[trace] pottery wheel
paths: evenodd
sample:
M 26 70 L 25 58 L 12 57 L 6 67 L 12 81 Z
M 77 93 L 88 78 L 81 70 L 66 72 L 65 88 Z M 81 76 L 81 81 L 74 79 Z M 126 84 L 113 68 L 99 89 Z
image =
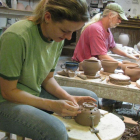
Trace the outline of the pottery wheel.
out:
M 85 73 L 80 73 L 80 75 L 84 75 L 89 79 L 95 79 L 100 78 L 100 75 L 98 74 L 94 75 L 96 76 L 88 75 L 83 74 Z
M 95 134 L 96 133 L 91 133 L 90 128 L 89 126 L 83 126 L 76 123 L 74 119 L 66 119 L 55 114 L 52 115 L 62 121 L 66 128 L 69 139 L 70 140 L 120 140 L 125 130 L 125 126 L 123 121 L 117 116 L 111 113 L 105 113 L 101 118 L 99 123 L 96 127 L 99 131 L 99 133 Z M 105 110 L 100 110 L 100 112 L 103 111 Z
M 131 84 L 130 79 L 130 77 L 125 75 L 119 74 L 112 74 L 110 75 L 109 76 L 109 81 L 114 84 L 121 85 L 127 85 Z

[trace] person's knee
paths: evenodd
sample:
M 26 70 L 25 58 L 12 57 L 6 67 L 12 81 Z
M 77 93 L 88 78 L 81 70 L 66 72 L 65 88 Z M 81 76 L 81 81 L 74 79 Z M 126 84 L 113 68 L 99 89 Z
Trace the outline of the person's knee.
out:
M 55 117 L 51 115 L 47 115 L 47 112 L 46 114 L 46 118 L 45 116 L 41 117 L 40 115 L 40 118 L 36 120 L 34 125 L 30 126 L 30 128 L 28 128 L 28 131 L 31 132 L 27 135 L 26 133 L 26 136 L 34 140 L 68 140 L 68 137 L 66 128 L 63 123 L 63 122 L 58 119 Z
M 62 122 L 57 120 L 58 121 L 53 120 L 55 121 L 53 122 L 51 127 L 50 127 L 48 132 L 44 133 L 47 135 L 45 136 L 44 134 L 44 140 L 68 140 L 67 130 L 66 129 L 63 123 Z

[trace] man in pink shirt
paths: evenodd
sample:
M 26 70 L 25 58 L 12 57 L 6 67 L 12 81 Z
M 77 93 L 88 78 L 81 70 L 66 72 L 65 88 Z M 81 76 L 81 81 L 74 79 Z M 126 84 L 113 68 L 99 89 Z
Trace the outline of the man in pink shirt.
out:
M 133 55 L 131 55 L 124 52 L 116 47 L 115 46 L 115 42 L 112 34 L 110 30 L 110 28 L 114 28 L 121 23 L 121 20 L 127 20 L 127 19 L 120 5 L 119 5 L 115 3 L 111 3 L 107 5 L 103 12 L 103 14 L 100 13 L 96 15 L 83 27 L 81 35 L 75 49 L 74 54 L 72 58 L 72 60 L 79 62 L 81 62 L 85 59 L 92 59 L 92 57 L 95 57 L 100 60 L 105 59 L 116 60 L 106 53 L 110 50 L 114 53 L 119 55 L 128 57 L 134 59 L 138 59 Z M 119 62 L 119 67 L 121 67 L 121 62 Z
M 73 58 L 75 61 L 82 62 L 84 59 L 88 59 L 92 57 L 97 57 L 99 60 L 98 56 L 101 55 L 106 55 L 109 49 L 115 47 L 115 44 L 112 33 L 111 32 L 109 28 L 108 31 L 106 31 L 102 24 L 101 20 L 97 22 L 88 26 L 83 32 L 81 35 L 74 52 Z
M 75 49 L 72 59 L 74 61 L 80 62 L 79 66 L 80 65 L 84 59 L 95 59 L 95 57 L 100 60 L 105 59 L 115 60 L 115 59 L 107 54 L 107 53 L 109 50 L 116 54 L 123 56 L 125 56 L 134 59 L 138 59 L 133 55 L 131 55 L 124 52 L 116 47 L 115 46 L 115 42 L 112 34 L 110 30 L 110 28 L 114 28 L 121 23 L 121 20 L 128 20 L 125 15 L 123 10 L 121 6 L 115 3 L 111 3 L 107 5 L 102 14 L 100 13 L 96 15 L 84 26 L 82 30 L 81 35 Z M 102 105 L 105 106 L 109 106 L 115 103 L 117 101 L 112 100 L 104 99 L 102 101 Z M 122 62 L 117 62 L 120 64 L 117 66 L 121 67 Z

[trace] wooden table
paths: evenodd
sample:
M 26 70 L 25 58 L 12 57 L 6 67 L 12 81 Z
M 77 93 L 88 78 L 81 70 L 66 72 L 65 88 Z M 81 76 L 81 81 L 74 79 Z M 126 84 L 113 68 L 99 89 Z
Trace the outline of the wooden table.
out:
M 96 93 L 99 98 L 103 98 L 116 100 L 126 102 L 137 104 L 140 104 L 140 89 L 136 86 L 136 82 L 131 82 L 131 84 L 126 86 L 124 86 L 112 84 L 106 80 L 108 77 L 104 80 L 102 82 L 100 78 L 96 79 L 92 79 L 82 80 L 81 78 L 77 77 L 72 78 L 58 75 L 56 75 L 54 76 L 57 82 L 62 86 L 76 87 L 83 88 L 90 90 Z

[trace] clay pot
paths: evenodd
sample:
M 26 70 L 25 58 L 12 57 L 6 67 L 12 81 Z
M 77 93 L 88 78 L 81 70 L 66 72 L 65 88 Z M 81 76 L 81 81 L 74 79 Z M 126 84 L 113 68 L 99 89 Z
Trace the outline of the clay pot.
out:
M 129 79 L 133 82 L 136 82 L 140 77 L 140 67 L 127 66 L 125 69 L 125 75 L 127 75 L 131 78 Z
M 74 118 L 77 123 L 84 126 L 91 126 L 92 128 L 92 120 L 93 118 L 94 126 L 98 125 L 98 124 L 100 121 L 100 112 L 97 107 L 96 108 L 93 102 L 84 102 L 80 107 L 81 113 L 79 114 Z
M 120 41 L 118 42 L 124 46 L 127 46 L 129 42 L 129 35 L 127 34 L 121 33 L 119 36 L 118 40 Z
M 32 11 L 33 10 L 30 5 L 27 5 L 25 8 L 26 11 Z
M 140 42 L 138 42 L 137 47 L 137 48 L 140 52 Z
M 123 61 L 121 67 L 121 68 L 124 72 L 125 74 L 125 69 L 127 66 L 131 66 L 135 67 L 140 66 L 138 64 L 127 61 Z
M 83 71 L 83 67 L 82 66 L 83 62 L 80 62 L 79 65 L 79 71 Z
M 85 59 L 82 64 L 82 67 L 84 71 L 85 76 L 86 75 L 95 76 L 97 72 L 101 69 L 101 65 L 100 60 L 95 60 Z
M 79 71 L 83 71 L 83 69 L 82 65 L 83 61 L 79 63 Z M 92 57 L 88 60 L 99 60 L 97 58 L 93 57 Z
M 118 66 L 118 62 L 114 60 L 110 60 L 105 59 L 101 60 L 101 63 L 104 70 L 104 72 L 113 73 L 114 73 L 114 71 Z
M 25 8 L 24 5 L 22 3 L 18 3 L 17 6 L 17 10 L 23 10 L 24 12 Z

